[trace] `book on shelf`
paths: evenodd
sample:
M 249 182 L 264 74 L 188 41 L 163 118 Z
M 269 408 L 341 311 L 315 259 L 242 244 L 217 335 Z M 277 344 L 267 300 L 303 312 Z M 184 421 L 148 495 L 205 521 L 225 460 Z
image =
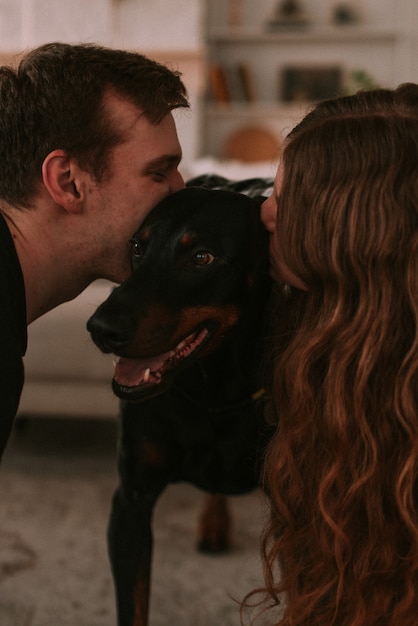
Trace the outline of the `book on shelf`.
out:
M 241 61 L 238 65 L 238 71 L 244 94 L 244 98 L 246 102 L 251 103 L 256 101 L 256 93 L 255 89 L 253 73 L 251 67 L 247 64 Z
M 231 97 L 224 68 L 220 63 L 213 62 L 209 66 L 209 83 L 211 96 L 216 103 L 228 103 L 231 101 Z
M 219 103 L 244 102 L 250 103 L 255 101 L 256 97 L 252 72 L 248 64 L 242 62 L 236 63 L 224 63 L 212 62 L 209 67 L 209 74 L 210 92 L 214 101 Z

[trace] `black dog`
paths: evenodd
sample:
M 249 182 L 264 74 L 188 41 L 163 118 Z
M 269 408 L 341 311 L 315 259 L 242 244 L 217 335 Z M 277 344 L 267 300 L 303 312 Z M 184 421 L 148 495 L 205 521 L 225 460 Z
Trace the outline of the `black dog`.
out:
M 151 517 L 154 505 L 168 483 L 186 481 L 211 494 L 240 494 L 250 491 L 259 484 L 260 465 L 265 447 L 273 431 L 264 418 L 264 402 L 260 366 L 268 335 L 267 328 L 271 283 L 268 273 L 268 250 L 267 235 L 260 221 L 260 201 L 229 191 L 216 191 L 193 187 L 173 194 L 152 211 L 132 240 L 132 276 L 109 296 L 87 323 L 94 341 L 102 351 L 120 355 L 113 381 L 113 389 L 122 400 L 119 464 L 120 486 L 114 497 L 109 533 L 109 550 L 117 594 L 119 625 L 124 626 L 147 626 L 152 543 Z M 208 527 L 201 538 L 202 549 L 222 549 L 227 540 L 225 529 L 214 539 Z M 212 495 L 211 504 L 219 504 L 225 520 L 222 497 Z

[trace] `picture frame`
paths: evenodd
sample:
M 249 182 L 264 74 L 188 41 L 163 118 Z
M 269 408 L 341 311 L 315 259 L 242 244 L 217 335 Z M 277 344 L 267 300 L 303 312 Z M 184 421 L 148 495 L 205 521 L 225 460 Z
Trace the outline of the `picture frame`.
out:
M 343 87 L 343 72 L 341 67 L 336 65 L 328 66 L 297 66 L 286 66 L 281 70 L 280 83 L 280 99 L 286 102 L 313 102 L 340 95 Z

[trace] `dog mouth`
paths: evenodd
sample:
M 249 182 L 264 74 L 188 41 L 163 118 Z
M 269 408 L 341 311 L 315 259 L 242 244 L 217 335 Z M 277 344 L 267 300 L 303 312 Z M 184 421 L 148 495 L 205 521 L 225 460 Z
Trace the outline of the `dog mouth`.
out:
M 123 399 L 133 400 L 132 396 L 148 395 L 151 390 L 162 383 L 166 374 L 181 367 L 205 345 L 212 333 L 206 326 L 191 333 L 179 342 L 174 349 L 151 358 L 135 358 L 119 357 L 115 363 L 115 369 L 112 386 L 116 395 Z

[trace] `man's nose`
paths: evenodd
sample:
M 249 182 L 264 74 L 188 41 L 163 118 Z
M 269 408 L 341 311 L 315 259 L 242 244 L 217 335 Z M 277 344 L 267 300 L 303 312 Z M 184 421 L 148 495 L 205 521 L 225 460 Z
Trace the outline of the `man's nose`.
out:
M 173 175 L 173 176 L 170 187 L 170 193 L 173 193 L 182 189 L 185 187 L 185 183 L 183 177 L 180 172 L 177 170 L 176 171 Z

